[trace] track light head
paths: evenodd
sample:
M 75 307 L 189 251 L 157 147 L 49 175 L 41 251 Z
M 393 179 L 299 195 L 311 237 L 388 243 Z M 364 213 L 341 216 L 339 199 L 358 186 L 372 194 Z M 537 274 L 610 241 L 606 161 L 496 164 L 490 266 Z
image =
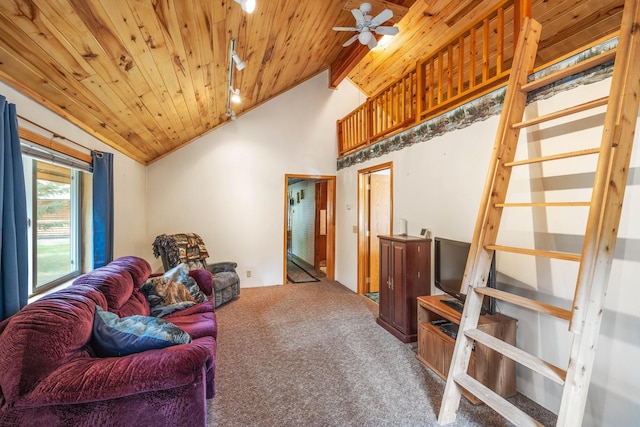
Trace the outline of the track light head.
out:
M 234 121 L 237 119 L 235 111 L 231 109 L 228 109 L 225 116 L 230 117 L 231 120 Z
M 236 103 L 240 103 L 242 99 L 241 98 L 239 89 L 235 89 L 232 87 L 230 87 L 230 98 L 231 102 Z
M 246 64 L 244 61 L 243 62 L 234 50 L 232 53 L 232 58 L 237 70 L 239 71 L 245 68 Z

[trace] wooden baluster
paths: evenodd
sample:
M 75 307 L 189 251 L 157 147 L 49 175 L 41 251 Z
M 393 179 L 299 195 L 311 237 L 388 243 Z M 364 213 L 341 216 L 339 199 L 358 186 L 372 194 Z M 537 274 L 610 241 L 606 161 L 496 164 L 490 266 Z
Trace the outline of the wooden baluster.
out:
M 497 41 L 496 64 L 496 74 L 498 75 L 502 73 L 503 64 L 504 46 L 504 8 L 498 9 L 497 22 Z
M 438 93 L 436 103 L 438 105 L 443 102 L 443 89 L 444 75 L 443 77 L 444 71 L 443 66 L 444 58 L 443 59 L 444 54 L 442 50 L 438 54 L 438 73 L 437 77 L 438 81 L 437 86 L 438 84 Z
M 426 75 L 425 71 L 426 67 L 426 62 L 419 62 L 416 68 L 416 85 L 417 83 L 416 92 L 417 96 L 413 98 L 416 103 L 416 109 L 415 118 L 416 124 L 420 122 L 422 115 L 428 104 L 426 100 L 427 93 Z
M 429 111 L 433 108 L 434 104 L 435 91 L 434 90 L 434 74 L 435 70 L 434 57 L 429 60 L 429 90 L 428 111 Z
M 471 27 L 469 35 L 470 43 L 469 60 L 470 64 L 469 83 L 469 89 L 475 87 L 476 63 L 476 27 Z
M 460 36 L 458 43 L 458 88 L 457 93 L 458 95 L 462 93 L 464 89 L 464 74 L 465 69 L 464 64 L 464 36 Z
M 447 52 L 447 58 L 448 62 L 447 67 L 447 99 L 451 99 L 453 95 L 453 44 L 449 44 Z
M 483 63 L 482 72 L 482 83 L 486 82 L 489 77 L 489 33 L 490 35 L 489 26 L 489 19 L 485 18 L 483 22 L 483 38 L 482 42 L 483 44 L 482 65 Z

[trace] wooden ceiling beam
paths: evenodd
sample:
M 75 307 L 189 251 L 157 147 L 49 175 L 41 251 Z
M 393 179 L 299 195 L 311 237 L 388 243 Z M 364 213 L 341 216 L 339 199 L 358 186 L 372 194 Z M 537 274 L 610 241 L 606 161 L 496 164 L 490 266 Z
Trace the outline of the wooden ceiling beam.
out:
M 343 49 L 336 59 L 330 66 L 329 71 L 329 88 L 336 89 L 339 84 L 358 64 L 367 54 L 370 51 L 368 47 L 356 41 L 349 46 Z

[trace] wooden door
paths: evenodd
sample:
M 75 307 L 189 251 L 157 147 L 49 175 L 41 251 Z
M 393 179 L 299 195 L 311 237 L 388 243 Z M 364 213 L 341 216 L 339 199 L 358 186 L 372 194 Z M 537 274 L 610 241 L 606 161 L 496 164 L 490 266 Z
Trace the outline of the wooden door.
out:
M 314 268 L 317 270 L 326 270 L 327 246 L 327 182 L 325 181 L 315 183 L 315 224 L 314 261 Z
M 380 287 L 379 268 L 379 264 L 380 256 L 379 252 L 378 235 L 387 235 L 391 233 L 391 215 L 390 192 L 390 177 L 389 170 L 383 170 L 369 174 L 369 292 L 378 292 Z
M 379 277 L 379 267 L 380 260 L 378 235 L 390 235 L 392 230 L 393 214 L 392 192 L 393 184 L 392 162 L 390 162 L 363 169 L 358 171 L 358 226 L 353 228 L 358 234 L 358 294 L 380 291 L 385 286 L 384 279 Z

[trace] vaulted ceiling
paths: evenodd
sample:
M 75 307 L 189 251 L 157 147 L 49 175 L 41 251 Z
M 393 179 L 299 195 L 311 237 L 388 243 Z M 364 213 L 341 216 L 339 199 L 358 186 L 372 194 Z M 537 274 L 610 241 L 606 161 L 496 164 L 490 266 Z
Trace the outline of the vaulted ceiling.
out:
M 396 25 L 401 31 L 385 49 L 371 51 L 357 42 L 345 49 L 341 46 L 353 34 L 333 31 L 332 26 L 353 26 L 354 20 L 350 10 L 361 5 L 359 0 L 294 1 L 290 0 L 258 0 L 255 12 L 247 15 L 234 0 L 0 0 L 0 79 L 84 129 L 115 149 L 144 164 L 153 162 L 230 120 L 227 114 L 230 43 L 232 38 L 237 39 L 236 50 L 247 67 L 234 73 L 234 85 L 240 89 L 243 101 L 233 107 L 238 116 L 306 80 L 330 68 L 330 86 L 347 77 L 366 94 L 373 94 L 415 66 L 418 59 L 426 57 L 499 1 L 451 0 L 370 0 L 374 15 L 389 7 L 395 14 L 386 25 Z M 619 27 L 624 0 L 532 0 L 533 16 L 544 25 L 537 62 L 541 64 L 615 31 Z

